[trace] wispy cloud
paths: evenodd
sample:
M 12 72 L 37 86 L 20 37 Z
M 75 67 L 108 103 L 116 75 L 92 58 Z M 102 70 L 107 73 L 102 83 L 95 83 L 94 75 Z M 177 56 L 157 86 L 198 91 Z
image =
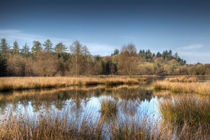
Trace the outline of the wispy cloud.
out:
M 115 49 L 119 47 L 111 45 L 106 44 L 96 43 L 88 43 L 86 44 L 89 49 L 90 50 L 92 54 L 97 55 L 95 54 L 106 55 L 110 55 L 114 50 Z
M 195 50 L 203 48 L 205 46 L 202 44 L 194 44 L 186 46 L 184 46 L 177 49 L 179 50 Z
M 210 53 L 208 49 L 207 49 L 205 45 L 201 44 L 192 44 L 190 45 L 177 48 L 177 50 L 176 50 L 182 58 L 186 59 L 188 63 L 195 63 L 199 62 L 206 63 L 210 63 L 210 55 L 209 55 Z
M 9 41 L 13 41 L 15 40 L 21 43 L 27 43 L 31 44 L 34 40 L 38 40 L 42 42 L 43 42 L 47 39 L 51 39 L 52 41 L 56 43 L 60 42 L 67 43 L 72 42 L 71 40 L 62 38 L 58 38 L 47 36 L 38 35 L 22 32 L 24 31 L 16 30 L 0 30 L 0 38 L 5 38 Z

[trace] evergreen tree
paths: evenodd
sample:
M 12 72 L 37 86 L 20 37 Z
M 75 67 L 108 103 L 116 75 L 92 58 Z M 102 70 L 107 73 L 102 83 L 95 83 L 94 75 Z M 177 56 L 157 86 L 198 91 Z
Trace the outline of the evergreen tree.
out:
M 1 53 L 0 54 L 0 76 L 6 76 L 7 74 L 7 60 L 5 56 Z
M 13 48 L 12 53 L 14 54 L 18 54 L 19 52 L 19 47 L 17 42 L 15 41 L 13 44 Z
M 44 50 L 47 52 L 52 52 L 53 48 L 52 50 L 52 45 L 53 45 L 51 41 L 49 39 L 45 41 L 43 45 L 44 46 L 45 46 Z
M 64 44 L 62 43 L 58 43 L 55 48 L 55 52 L 58 53 L 64 53 L 66 50 L 66 48 Z
M 159 52 L 158 51 L 156 56 L 158 57 L 161 57 L 161 53 Z
M 3 38 L 2 40 L 1 38 L 0 48 L 0 52 L 3 54 L 8 54 L 9 50 L 9 47 L 6 41 L 7 40 Z
M 42 51 L 41 43 L 39 41 L 35 41 L 33 42 L 32 53 L 37 53 Z
M 119 49 L 115 49 L 113 54 L 111 55 L 118 55 L 119 53 Z
M 29 54 L 29 47 L 26 43 L 23 47 L 23 49 L 21 51 L 22 54 L 27 55 Z

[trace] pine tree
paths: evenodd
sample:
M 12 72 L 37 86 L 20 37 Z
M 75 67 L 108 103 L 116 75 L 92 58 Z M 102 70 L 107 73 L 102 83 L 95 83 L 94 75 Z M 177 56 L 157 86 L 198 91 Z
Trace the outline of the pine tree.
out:
M 32 53 L 37 53 L 42 51 L 41 43 L 39 41 L 35 41 L 33 42 Z
M 19 52 L 19 47 L 17 42 L 15 41 L 13 44 L 13 48 L 12 53 L 14 54 L 18 54 Z
M 62 43 L 58 43 L 55 48 L 56 53 L 64 53 L 66 50 L 66 48 L 64 44 Z
M 25 54 L 23 55 L 28 55 L 29 53 L 29 47 L 26 43 L 23 47 L 23 50 L 22 48 L 21 53 Z
M 1 41 L 0 46 L 0 52 L 3 54 L 8 54 L 9 50 L 9 47 L 6 41 L 7 40 L 3 38 Z
M 53 45 L 51 41 L 49 39 L 45 41 L 43 45 L 44 46 L 45 46 L 44 50 L 47 52 L 52 52 L 52 45 Z

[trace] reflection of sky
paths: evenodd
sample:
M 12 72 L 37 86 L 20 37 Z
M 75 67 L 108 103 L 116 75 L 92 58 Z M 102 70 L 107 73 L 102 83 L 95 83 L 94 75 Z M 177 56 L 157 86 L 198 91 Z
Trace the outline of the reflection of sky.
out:
M 68 119 L 69 121 L 73 120 L 77 120 L 78 124 L 78 126 L 83 119 L 90 121 L 90 123 L 94 123 L 95 121 L 99 121 L 101 116 L 100 109 L 101 108 L 100 104 L 100 100 L 104 99 L 117 100 L 111 96 L 102 95 L 102 96 L 97 97 L 93 96 L 89 98 L 87 103 L 84 99 L 80 99 L 80 104 L 81 105 L 77 106 L 75 100 L 71 99 L 65 100 L 65 101 L 61 103 L 63 104 L 62 108 L 57 109 L 56 105 L 56 101 L 46 107 L 47 106 L 43 103 L 39 104 L 38 108 L 30 101 L 29 100 L 27 104 L 23 104 L 20 102 L 16 105 L 16 109 L 14 104 L 7 104 L 4 110 L 5 112 L 13 108 L 14 109 L 13 111 L 15 115 L 16 113 L 20 115 L 27 114 L 28 117 L 32 119 L 40 115 L 53 114 L 61 115 L 59 116 L 61 117 L 67 113 L 68 113 Z M 128 119 L 130 120 L 134 120 L 138 122 L 139 124 L 139 118 L 141 121 L 141 118 L 150 117 L 150 119 L 155 120 L 159 119 L 159 114 L 157 106 L 158 100 L 157 96 L 150 99 L 152 100 L 146 100 L 146 99 L 142 101 L 141 100 L 137 98 L 136 100 L 127 100 L 118 98 L 117 105 L 117 113 L 115 118 L 117 123 L 122 123 Z M 3 116 L 3 114 L 0 115 Z

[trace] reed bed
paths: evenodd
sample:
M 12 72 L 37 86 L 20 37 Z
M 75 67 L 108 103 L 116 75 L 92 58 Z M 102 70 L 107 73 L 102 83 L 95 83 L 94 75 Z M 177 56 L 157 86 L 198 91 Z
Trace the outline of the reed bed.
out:
M 189 125 L 197 127 L 200 124 L 206 126 L 210 131 L 210 97 L 204 97 L 206 98 L 200 97 L 188 96 L 187 95 L 180 97 L 180 96 L 173 99 L 167 99 L 163 100 L 160 104 L 160 111 L 164 119 L 172 123 L 179 124 L 177 125 L 182 125 L 185 123 L 189 124 Z
M 184 83 L 177 82 L 161 81 L 157 81 L 153 83 L 155 90 L 169 90 L 175 93 L 196 93 L 206 95 L 210 95 L 210 82 L 200 82 Z
M 198 77 L 194 76 L 174 76 L 176 77 L 171 77 L 165 78 L 165 81 L 174 82 L 198 82 Z
M 0 91 L 22 90 L 31 89 L 53 88 L 67 87 L 74 86 L 85 86 L 105 85 L 109 86 L 113 85 L 132 84 L 139 84 L 139 80 L 138 78 L 122 77 L 83 77 L 79 76 L 81 77 L 4 77 L 0 78 Z
M 68 118 L 68 113 L 65 113 L 61 118 L 61 114 L 54 113 L 46 114 L 41 114 L 37 116 L 31 116 L 26 113 L 18 115 L 9 111 L 0 121 L 0 139 L 9 140 L 13 139 L 24 140 L 37 140 L 35 139 L 44 140 L 49 140 L 54 139 L 54 140 L 77 139 L 83 140 L 86 139 L 103 139 L 124 140 L 129 139 L 150 140 L 171 139 L 175 138 L 178 140 L 197 140 L 201 139 L 204 140 L 208 140 L 209 128 L 204 130 L 203 126 L 199 126 L 195 128 L 193 128 L 189 125 L 185 123 L 184 127 L 183 127 L 178 131 L 177 127 L 174 127 L 174 125 L 161 123 L 161 125 L 157 125 L 153 126 L 149 125 L 149 121 L 147 117 L 140 119 L 143 121 L 137 121 L 138 119 L 133 120 L 131 119 L 126 120 L 121 123 L 112 120 L 107 128 L 107 122 L 102 117 L 94 122 L 88 117 L 83 118 L 81 122 L 76 119 L 72 119 Z

